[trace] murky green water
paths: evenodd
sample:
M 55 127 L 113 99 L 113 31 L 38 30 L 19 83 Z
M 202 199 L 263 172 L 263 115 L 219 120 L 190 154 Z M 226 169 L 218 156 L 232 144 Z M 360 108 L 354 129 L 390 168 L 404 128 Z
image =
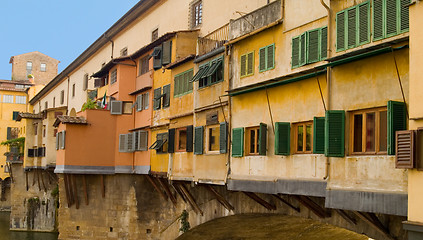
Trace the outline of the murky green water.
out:
M 8 212 L 0 212 L 0 239 L 3 240 L 57 240 L 58 238 L 58 234 L 52 233 L 42 233 L 26 232 L 22 232 L 10 231 L 9 228 L 10 221 L 9 223 L 10 213 Z

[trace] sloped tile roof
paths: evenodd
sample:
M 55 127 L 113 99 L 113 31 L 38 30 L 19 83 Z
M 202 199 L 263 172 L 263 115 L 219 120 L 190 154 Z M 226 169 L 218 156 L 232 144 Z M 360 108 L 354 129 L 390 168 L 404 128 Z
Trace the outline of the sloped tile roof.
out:
M 60 115 L 62 116 L 57 116 L 57 117 L 53 125 L 55 127 L 57 127 L 60 123 L 65 124 L 86 124 L 88 123 L 86 119 L 83 117 L 76 117 L 66 116 Z

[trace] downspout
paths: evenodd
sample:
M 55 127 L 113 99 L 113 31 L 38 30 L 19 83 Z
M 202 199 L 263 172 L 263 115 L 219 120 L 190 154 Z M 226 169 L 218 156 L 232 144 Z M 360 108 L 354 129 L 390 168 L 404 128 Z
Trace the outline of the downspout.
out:
M 227 145 L 228 143 L 227 150 L 227 175 L 225 179 L 227 181 L 231 172 L 231 164 L 230 166 L 231 160 L 231 153 L 230 155 L 231 147 L 231 135 L 232 123 L 231 110 L 232 106 L 231 101 L 232 101 L 231 96 L 228 96 L 228 140 Z M 232 63 L 232 57 L 231 53 L 232 49 L 232 45 L 228 45 L 226 50 L 226 54 L 228 59 L 227 77 L 228 81 L 228 90 L 232 89 L 231 88 L 231 84 L 232 78 L 231 79 Z
M 331 30 L 332 30 L 331 25 L 332 21 L 331 20 L 331 10 L 329 6 L 323 1 L 325 0 L 320 0 L 320 3 L 326 8 L 328 15 L 328 28 L 327 37 L 328 35 L 327 42 L 327 58 L 331 58 Z M 331 91 L 330 93 L 331 85 L 331 67 L 327 67 L 327 110 L 331 110 L 331 103 L 330 99 Z M 326 156 L 326 166 L 325 175 L 323 178 L 325 181 L 329 180 L 330 164 L 330 158 Z
M 108 37 L 107 37 L 105 33 L 103 35 L 107 40 L 111 42 L 112 47 L 111 52 L 111 59 L 113 59 L 114 47 L 114 41 Z
M 137 62 L 131 58 L 133 57 L 131 56 L 129 57 L 132 62 L 134 62 L 135 66 L 135 74 L 134 89 L 136 89 L 136 85 L 137 71 Z M 132 172 L 135 173 L 135 157 L 136 151 L 134 151 L 132 155 Z M 136 120 L 136 112 L 138 107 L 137 104 L 133 112 L 133 128 L 135 128 Z M 136 102 L 137 97 L 135 95 L 135 104 Z
M 66 76 L 68 77 L 67 84 L 67 92 L 66 107 L 66 115 L 70 114 L 69 113 L 69 88 L 70 80 L 70 76 Z

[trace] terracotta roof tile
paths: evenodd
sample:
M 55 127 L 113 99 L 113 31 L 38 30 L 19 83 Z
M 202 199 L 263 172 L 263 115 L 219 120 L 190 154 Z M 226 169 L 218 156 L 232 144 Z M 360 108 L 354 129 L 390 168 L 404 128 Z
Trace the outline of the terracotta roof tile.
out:
M 57 116 L 57 117 L 53 125 L 55 127 L 57 127 L 60 123 L 65 124 L 86 124 L 88 123 L 84 117 L 76 117 L 66 116 L 60 115 L 62 116 Z

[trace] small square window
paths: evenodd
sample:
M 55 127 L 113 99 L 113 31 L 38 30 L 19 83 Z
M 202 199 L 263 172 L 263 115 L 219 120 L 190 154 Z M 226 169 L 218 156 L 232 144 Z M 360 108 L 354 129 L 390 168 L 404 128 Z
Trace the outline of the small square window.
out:
M 202 21 L 202 0 L 194 2 L 191 6 L 191 27 L 194 28 L 200 25 L 201 25 Z
M 139 75 L 142 75 L 148 72 L 149 70 L 149 56 L 146 56 L 142 58 L 139 61 Z
M 220 138 L 220 125 L 214 125 L 206 128 L 206 147 L 207 145 L 206 151 L 207 153 L 218 152 L 219 152 L 220 148 L 219 142 Z
M 28 61 L 26 65 L 26 69 L 28 70 L 32 70 L 32 62 Z
M 127 47 L 123 47 L 125 48 L 121 49 L 120 53 L 122 57 L 127 56 L 128 55 L 128 51 Z
M 46 70 L 46 64 L 45 63 L 41 63 L 40 66 L 40 71 L 45 72 Z
M 312 136 L 313 138 L 313 123 L 311 122 L 307 122 L 303 123 L 294 123 L 293 125 L 294 137 L 294 149 L 295 153 L 312 153 L 313 141 Z
M 158 154 L 164 153 L 167 153 L 168 149 L 168 142 L 167 144 L 168 137 L 168 133 L 160 133 L 156 135 L 156 141 L 151 145 L 149 149 L 153 149 L 157 151 L 155 152 Z
M 72 97 L 75 97 L 75 93 L 76 89 L 75 90 L 76 86 L 75 88 L 75 82 L 72 86 Z
M 158 28 L 157 28 L 153 30 L 152 33 L 152 38 L 151 36 L 152 42 L 153 42 L 158 39 Z
M 179 128 L 181 129 L 177 129 L 177 136 L 176 134 L 177 149 L 175 149 L 179 152 L 184 152 L 186 151 L 187 143 L 187 128 Z
M 259 153 L 259 137 L 260 127 L 258 126 L 256 127 L 252 127 L 246 128 L 246 154 L 249 155 L 258 155 Z
M 117 69 L 113 70 L 110 74 L 110 84 L 114 84 L 117 80 Z

